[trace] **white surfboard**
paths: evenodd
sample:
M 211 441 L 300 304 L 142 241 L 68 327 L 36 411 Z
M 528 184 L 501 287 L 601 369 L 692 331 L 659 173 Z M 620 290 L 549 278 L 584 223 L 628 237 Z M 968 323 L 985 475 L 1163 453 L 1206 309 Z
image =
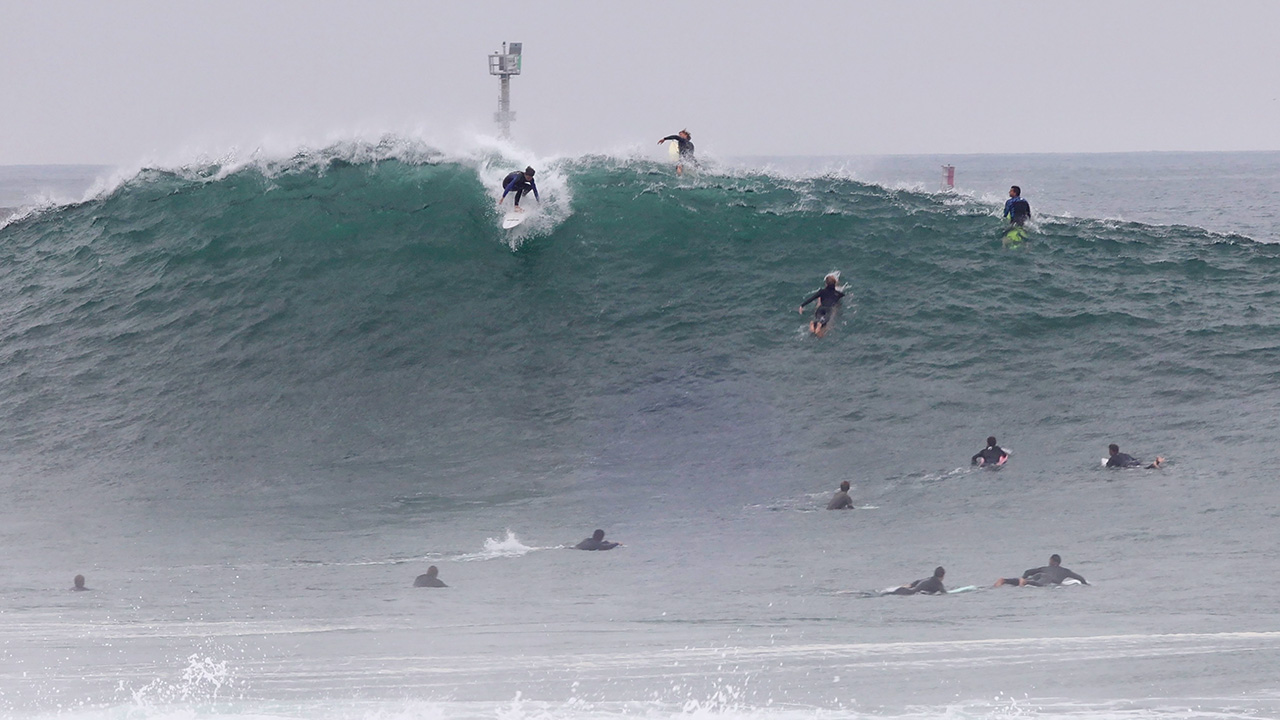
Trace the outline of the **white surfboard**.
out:
M 669 155 L 670 159 L 674 162 L 679 162 L 679 143 L 675 141 L 668 141 Z
M 971 592 L 977 590 L 977 586 L 969 585 L 947 590 L 945 594 L 955 594 Z M 894 595 L 896 590 L 900 588 L 900 586 L 896 586 L 891 588 L 886 588 L 878 593 L 879 596 L 883 596 Z M 929 593 L 921 593 L 925 595 L 933 595 Z
M 512 211 L 506 213 L 503 218 L 502 225 L 503 229 L 511 229 L 520 225 L 526 219 L 526 213 Z

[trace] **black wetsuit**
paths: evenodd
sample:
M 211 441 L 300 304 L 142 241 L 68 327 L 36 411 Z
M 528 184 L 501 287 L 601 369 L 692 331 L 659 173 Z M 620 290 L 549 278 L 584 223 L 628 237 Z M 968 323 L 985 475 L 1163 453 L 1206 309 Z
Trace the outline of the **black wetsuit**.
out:
M 619 545 L 618 543 L 602 540 L 597 540 L 593 537 L 585 539 L 575 546 L 575 549 L 593 551 L 600 551 L 613 549 Z
M 1106 467 L 1119 467 L 1124 468 L 1141 467 L 1142 463 L 1128 454 L 1122 453 L 1111 455 L 1106 464 Z
M 429 574 L 423 574 L 415 578 L 414 587 L 449 587 L 437 577 Z
M 519 207 L 520 198 L 525 194 L 532 192 L 537 200 L 541 201 L 534 180 L 526 179 L 525 174 L 521 171 L 514 171 L 506 176 L 502 182 L 503 190 L 504 188 L 503 199 L 510 193 L 514 192 L 514 206 Z
M 847 491 L 839 490 L 834 495 L 827 506 L 828 510 L 852 509 L 854 505 L 853 501 Z
M 1008 199 L 1006 202 L 1003 216 L 1009 218 L 1013 224 L 1021 226 L 1029 219 L 1031 212 L 1031 208 L 1028 201 L 1019 196 Z
M 1059 565 L 1051 565 L 1027 570 L 1021 576 L 1026 580 L 1026 585 L 1041 586 L 1053 584 L 1060 584 L 1066 579 L 1074 579 L 1083 584 L 1089 584 L 1083 577 Z M 1011 585 L 1019 584 L 1019 578 L 1005 578 L 1003 583 Z
M 814 320 L 824 326 L 830 318 L 831 313 L 845 294 L 833 286 L 827 285 L 815 293 L 801 303 L 802 308 L 814 300 L 818 299 L 819 305 L 815 312 Z
M 673 141 L 677 142 L 680 161 L 696 164 L 696 159 L 694 156 L 694 145 L 691 140 L 684 139 L 678 135 L 671 135 L 664 138 L 664 141 Z
M 971 464 L 979 464 L 980 459 L 984 462 L 980 463 L 985 466 L 994 466 L 998 465 L 1002 458 L 1008 457 L 1008 453 L 998 446 L 989 446 L 984 449 L 972 457 Z
M 895 589 L 889 594 L 902 595 L 912 595 L 920 593 L 927 594 L 943 594 L 947 593 L 940 578 L 934 577 L 930 577 L 920 580 L 914 581 L 908 586 Z

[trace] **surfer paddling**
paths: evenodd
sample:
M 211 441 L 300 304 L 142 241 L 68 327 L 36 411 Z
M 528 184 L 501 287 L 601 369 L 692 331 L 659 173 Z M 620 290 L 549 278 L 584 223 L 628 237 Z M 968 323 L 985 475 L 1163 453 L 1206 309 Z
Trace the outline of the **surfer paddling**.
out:
M 826 509 L 831 510 L 838 510 L 851 509 L 855 506 L 849 492 L 852 485 L 847 481 L 842 481 L 838 489 L 829 502 Z
M 573 547 L 574 549 L 592 551 L 601 551 L 610 550 L 621 545 L 618 543 L 604 540 L 605 532 L 601 529 L 597 529 L 590 538 L 586 538 Z
M 824 336 L 829 322 L 840 300 L 845 294 L 836 287 L 838 276 L 835 272 L 825 276 L 825 286 L 802 302 L 797 311 L 802 314 L 806 305 L 817 299 L 819 303 L 809 327 L 812 333 L 819 337 Z
M 1088 585 L 1087 581 L 1081 576 L 1061 566 L 1061 557 L 1057 554 L 1052 554 L 1049 560 L 1049 565 L 1026 570 L 1020 578 L 1000 578 L 995 582 L 994 587 L 1011 586 L 1034 586 L 1059 585 L 1068 579 L 1073 579 L 1084 585 Z
M 443 581 L 438 578 L 438 568 L 433 565 L 428 567 L 427 572 L 416 577 L 414 583 L 414 587 L 430 587 L 439 588 L 448 587 Z
M 931 577 L 917 580 L 883 594 L 890 595 L 904 595 L 927 594 L 931 595 L 946 594 L 946 590 L 942 582 L 945 575 L 945 568 L 938 566 Z
M 1142 462 L 1131 456 L 1125 453 L 1121 453 L 1117 444 L 1112 443 L 1108 446 L 1109 456 L 1104 465 L 1109 468 L 1130 468 L 1143 467 Z M 1165 461 L 1164 457 L 1158 455 L 1154 462 L 1149 465 L 1145 465 L 1146 469 L 1161 469 Z
M 1009 453 L 998 445 L 995 436 L 988 436 L 986 447 L 971 458 L 971 464 L 984 467 L 998 467 L 1003 465 L 1008 460 Z
M 524 171 L 514 171 L 508 174 L 502 182 L 504 192 L 498 202 L 501 206 L 507 194 L 514 193 L 513 205 L 516 212 L 524 212 L 519 203 L 522 196 L 530 192 L 535 196 L 535 200 L 540 201 L 540 197 L 534 180 L 535 170 L 529 165 Z

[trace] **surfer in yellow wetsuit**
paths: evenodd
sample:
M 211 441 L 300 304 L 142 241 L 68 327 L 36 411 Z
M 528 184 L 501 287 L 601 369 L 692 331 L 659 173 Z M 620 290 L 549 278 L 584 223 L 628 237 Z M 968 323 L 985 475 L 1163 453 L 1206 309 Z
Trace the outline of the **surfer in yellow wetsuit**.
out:
M 676 168 L 677 175 L 682 175 L 684 164 L 687 163 L 692 167 L 696 167 L 697 163 L 694 153 L 694 145 L 691 141 L 691 134 L 685 129 L 674 135 L 668 136 L 658 141 L 660 145 L 668 141 L 675 141 L 678 145 L 679 161 Z

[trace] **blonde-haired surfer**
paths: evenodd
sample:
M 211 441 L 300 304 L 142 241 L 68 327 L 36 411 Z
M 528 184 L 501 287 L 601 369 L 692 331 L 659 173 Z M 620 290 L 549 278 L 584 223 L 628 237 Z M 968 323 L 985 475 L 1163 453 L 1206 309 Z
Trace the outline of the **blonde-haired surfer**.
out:
M 825 276 L 825 286 L 805 300 L 799 307 L 798 312 L 803 313 L 804 307 L 814 300 L 820 300 L 810 325 L 811 332 L 820 337 L 824 335 L 829 321 L 837 305 L 845 294 L 836 287 L 839 278 L 835 272 Z
M 694 156 L 694 145 L 691 141 L 691 135 L 686 129 L 682 129 L 678 134 L 668 136 L 658 141 L 660 145 L 667 141 L 674 141 L 678 143 L 679 161 L 676 168 L 677 175 L 682 175 L 684 163 L 688 162 L 692 166 L 696 166 L 697 162 Z

